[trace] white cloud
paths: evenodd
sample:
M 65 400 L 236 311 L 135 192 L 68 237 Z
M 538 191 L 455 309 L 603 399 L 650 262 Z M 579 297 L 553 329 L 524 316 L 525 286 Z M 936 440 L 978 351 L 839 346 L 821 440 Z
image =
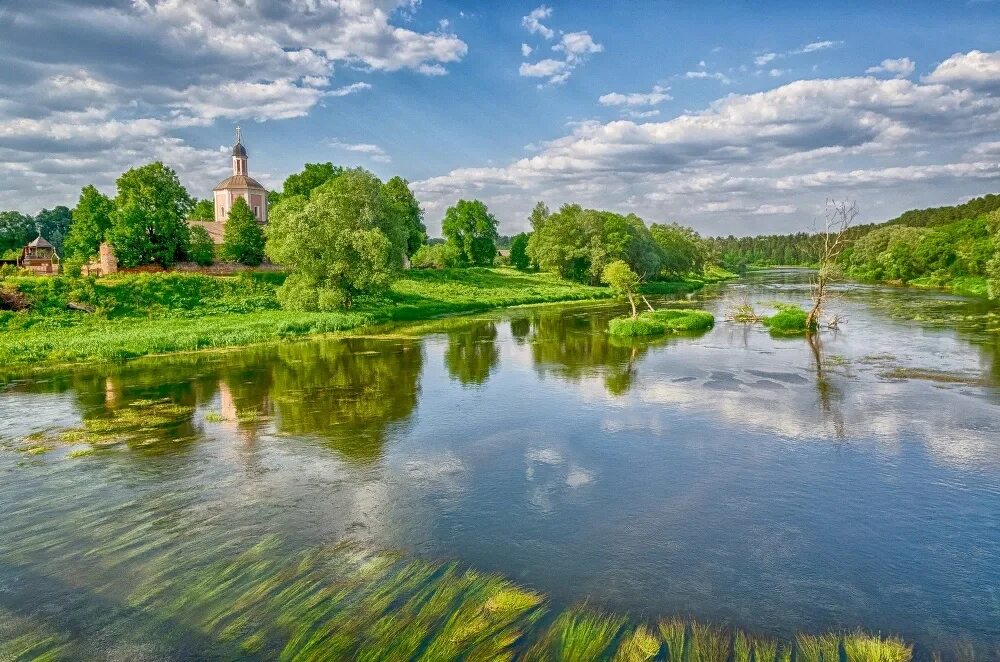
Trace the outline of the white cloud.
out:
M 834 48 L 843 45 L 844 41 L 835 41 L 825 40 L 823 41 L 818 41 L 807 44 L 793 53 L 800 54 L 810 53 L 812 52 Z
M 372 89 L 372 85 L 366 82 L 358 82 L 332 90 L 326 93 L 327 96 L 337 97 L 341 97 L 350 95 L 364 90 L 368 90 Z
M 983 192 L 1000 182 L 1000 166 L 992 155 L 1000 120 L 1000 96 L 958 86 L 868 77 L 801 80 L 753 94 L 728 94 L 705 108 L 658 121 L 585 121 L 574 124 L 568 135 L 540 144 L 536 152 L 502 167 L 463 168 L 413 184 L 429 210 L 469 194 L 486 201 L 506 221 L 505 232 L 521 229 L 534 201 L 544 198 L 552 207 L 572 200 L 590 206 L 636 212 L 649 220 L 679 219 L 696 225 L 705 232 L 742 233 L 788 230 L 789 217 L 813 217 L 826 197 L 859 197 L 868 208 L 877 205 L 885 218 L 908 208 L 938 204 Z M 628 109 L 622 98 L 611 99 Z
M 367 156 L 373 161 L 383 163 L 387 163 L 391 162 L 391 157 L 378 145 L 366 143 L 353 143 L 343 142 L 336 139 L 331 139 L 326 142 L 327 145 L 335 149 L 361 154 Z
M 983 52 L 976 49 L 967 53 L 956 53 L 937 66 L 934 71 L 925 77 L 926 82 L 947 84 L 953 86 L 980 88 L 1000 89 L 1000 51 L 994 52 Z
M 762 67 L 779 57 L 777 53 L 771 52 L 767 52 L 754 58 L 754 62 L 757 67 Z
M 651 91 L 647 93 L 629 93 L 625 94 L 615 92 L 602 95 L 598 100 L 601 105 L 610 106 L 625 106 L 630 107 L 653 106 L 674 98 L 668 92 L 668 88 L 657 85 L 653 87 Z
M 603 45 L 595 41 L 588 31 L 563 32 L 560 39 L 552 48 L 553 52 L 563 53 L 563 59 L 546 58 L 534 63 L 522 62 L 519 67 L 519 75 L 526 77 L 547 78 L 546 85 L 556 85 L 565 82 L 579 65 L 586 61 L 590 55 L 603 52 Z M 532 34 L 538 33 L 550 40 L 555 36 L 555 32 L 541 23 L 540 20 L 549 18 L 552 14 L 552 9 L 543 4 L 522 18 L 522 24 Z M 523 58 L 530 56 L 535 50 L 527 44 L 522 43 L 521 50 Z
M 773 68 L 768 72 L 771 77 L 779 77 L 785 73 L 785 70 L 780 69 L 776 68 Z
M 544 5 L 541 5 L 522 18 L 522 25 L 532 34 L 539 34 L 546 39 L 550 39 L 555 36 L 555 32 L 540 22 L 542 19 L 546 19 L 550 17 L 552 13 L 552 9 Z
M 687 79 L 713 79 L 718 81 L 724 85 L 729 85 L 732 81 L 724 74 L 720 72 L 710 72 L 703 70 L 698 70 L 694 71 L 689 71 L 682 75 Z
M 882 61 L 880 65 L 871 67 L 866 69 L 866 73 L 889 73 L 901 78 L 909 77 L 915 70 L 915 62 L 907 57 L 896 59 L 886 59 Z
M 121 170 L 159 158 L 175 168 L 194 194 L 202 195 L 227 168 L 214 149 L 194 149 L 175 136 L 176 130 L 231 119 L 278 120 L 303 116 L 324 100 L 372 89 L 365 81 L 337 87 L 333 67 L 342 62 L 360 70 L 411 71 L 430 76 L 447 73 L 445 66 L 463 59 L 468 46 L 441 22 L 435 32 L 422 32 L 397 25 L 420 5 L 409 0 L 314 0 L 286 3 L 231 0 L 136 0 L 130 3 L 65 2 L 25 3 L 16 11 L 17 29 L 5 32 L 0 44 L 0 59 L 4 64 L 0 90 L 0 207 L 35 211 L 39 206 L 74 200 L 82 184 L 93 183 L 108 190 Z M 253 174 L 266 183 L 269 173 L 257 171 Z M 388 158 L 369 151 L 373 158 Z

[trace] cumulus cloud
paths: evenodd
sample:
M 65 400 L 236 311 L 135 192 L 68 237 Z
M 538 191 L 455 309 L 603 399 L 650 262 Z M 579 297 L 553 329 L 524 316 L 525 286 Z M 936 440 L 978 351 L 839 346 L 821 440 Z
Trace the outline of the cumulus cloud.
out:
M 1000 52 L 983 52 L 976 49 L 967 53 L 956 53 L 937 66 L 925 79 L 928 82 L 983 89 L 1000 90 Z
M 552 39 L 555 35 L 555 31 L 542 24 L 541 21 L 550 17 L 552 13 L 552 9 L 544 5 L 541 5 L 522 18 L 522 25 L 532 34 L 538 34 L 547 39 Z
M 636 122 L 626 118 L 607 122 L 587 121 L 573 125 L 569 134 L 540 145 L 535 153 L 502 167 L 463 168 L 413 184 L 429 211 L 457 197 L 474 195 L 497 207 L 496 211 L 509 222 L 504 231 L 521 230 L 534 200 L 545 199 L 552 207 L 570 200 L 598 207 L 636 212 L 650 220 L 682 219 L 707 232 L 742 233 L 788 229 L 789 215 L 810 219 L 826 197 L 858 197 L 874 221 L 915 206 L 941 204 L 941 190 L 950 191 L 955 199 L 979 193 L 1000 181 L 1000 167 L 994 155 L 994 137 L 1000 129 L 1000 95 L 967 86 L 972 75 L 964 70 L 955 84 L 861 77 L 794 81 L 759 93 L 726 95 L 702 109 L 658 121 Z M 977 72 L 990 59 L 973 56 Z M 608 98 L 627 108 L 626 95 Z M 942 64 L 941 70 L 951 72 L 955 67 Z
M 140 0 L 104 3 L 87 0 L 61 0 L 45 3 L 11 0 L 5 3 L 5 21 L 17 28 L 6 30 L 0 48 L 0 148 L 0 207 L 35 211 L 39 206 L 74 199 L 82 182 L 109 188 L 122 169 L 160 158 L 177 168 L 184 182 L 199 191 L 218 177 L 218 153 L 189 147 L 175 133 L 180 129 L 233 119 L 278 120 L 303 116 L 324 100 L 342 97 L 372 88 L 365 82 L 336 86 L 335 66 L 341 62 L 363 71 L 409 71 L 430 76 L 446 74 L 446 66 L 463 59 L 468 46 L 441 22 L 436 31 L 424 32 L 400 26 L 419 5 L 408 0 L 315 0 L 287 3 L 228 0 Z M 80 175 L 49 177 L 72 167 L 80 168 Z M 268 173 L 254 173 L 266 182 Z
M 565 82 L 570 76 L 576 67 L 583 63 L 589 56 L 603 51 L 603 45 L 595 41 L 588 31 L 563 32 L 558 42 L 551 47 L 551 51 L 564 54 L 562 58 L 544 58 L 534 63 L 522 62 L 519 67 L 519 74 L 525 77 L 546 78 L 549 85 L 555 85 Z M 552 16 L 552 9 L 543 5 L 522 18 L 522 25 L 532 34 L 539 34 L 549 40 L 555 37 L 556 32 L 539 22 Z M 522 43 L 521 49 L 523 57 L 527 58 L 537 50 L 526 44 Z
M 880 65 L 874 66 L 866 69 L 866 73 L 889 73 L 901 78 L 909 77 L 915 70 L 915 62 L 907 57 L 896 59 L 886 59 L 882 61 Z

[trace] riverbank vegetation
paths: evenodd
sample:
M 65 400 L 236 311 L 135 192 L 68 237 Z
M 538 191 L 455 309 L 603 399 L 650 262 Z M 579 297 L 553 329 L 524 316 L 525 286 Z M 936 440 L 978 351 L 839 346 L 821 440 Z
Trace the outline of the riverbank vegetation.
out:
M 909 211 L 884 223 L 853 226 L 846 234 L 847 245 L 836 260 L 846 275 L 857 280 L 885 282 L 926 287 L 943 287 L 965 295 L 1000 297 L 1000 195 L 990 194 L 959 205 Z M 823 250 L 822 233 L 799 233 L 786 235 L 713 238 L 708 240 L 711 249 L 725 267 L 738 272 L 752 266 L 818 266 Z

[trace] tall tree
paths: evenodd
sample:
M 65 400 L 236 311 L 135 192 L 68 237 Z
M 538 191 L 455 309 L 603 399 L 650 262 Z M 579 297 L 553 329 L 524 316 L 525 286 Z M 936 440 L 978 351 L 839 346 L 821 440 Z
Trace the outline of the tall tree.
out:
M 290 175 L 285 179 L 280 197 L 300 195 L 308 198 L 313 190 L 344 173 L 344 167 L 336 166 L 329 162 L 325 163 L 309 163 L 305 164 L 303 171 Z
M 206 229 L 203 225 L 198 224 L 192 226 L 190 232 L 190 238 L 188 252 L 188 258 L 192 261 L 201 266 L 208 266 L 214 263 L 215 255 L 215 246 L 212 238 Z
M 215 216 L 213 199 L 201 199 L 196 201 L 190 216 L 190 220 L 205 221 L 213 221 Z
M 43 209 L 34 217 L 34 223 L 41 233 L 55 248 L 58 254 L 62 255 L 64 241 L 72 221 L 72 212 L 68 207 L 62 205 L 49 209 Z
M 155 262 L 167 267 L 183 257 L 190 237 L 187 220 L 195 204 L 180 182 L 175 172 L 159 161 L 126 172 L 117 179 L 116 206 L 108 236 L 120 263 L 125 267 Z
M 485 204 L 477 200 L 461 200 L 447 210 L 442 225 L 442 232 L 448 244 L 456 250 L 460 265 L 487 266 L 493 264 L 496 254 L 496 242 L 498 238 L 498 221 L 489 211 Z
M 700 273 L 703 269 L 708 257 L 708 249 L 697 232 L 690 228 L 674 223 L 669 224 L 653 224 L 649 230 L 661 253 L 661 272 L 667 276 L 677 277 L 692 273 Z
M 510 259 L 511 265 L 520 270 L 527 270 L 531 265 L 531 259 L 527 253 L 527 249 L 530 239 L 530 233 L 520 233 L 511 238 Z
M 15 211 L 1 211 L 0 216 L 0 256 L 10 251 L 18 251 L 34 238 L 34 220 L 31 216 Z
M 65 242 L 65 256 L 82 260 L 86 260 L 96 255 L 102 242 L 111 224 L 111 215 L 114 210 L 114 204 L 112 200 L 98 191 L 94 186 L 88 185 L 82 189 L 78 204 L 72 211 L 72 221 Z
M 411 258 L 420 247 L 427 242 L 426 228 L 423 221 L 423 211 L 408 185 L 408 181 L 396 175 L 383 185 L 383 193 L 389 203 L 400 217 L 408 229 L 406 255 Z
M 264 258 L 265 240 L 264 232 L 244 198 L 240 197 L 235 200 L 229 212 L 224 228 L 222 249 L 221 254 L 226 259 L 250 266 L 260 265 Z
M 382 182 L 372 173 L 359 168 L 348 170 L 313 190 L 308 198 L 301 195 L 286 197 L 271 210 L 267 235 L 266 253 L 270 259 L 291 269 L 292 273 L 277 293 L 284 308 L 296 310 L 330 310 L 342 307 L 349 308 L 357 294 L 384 290 L 400 272 L 406 248 L 408 229 L 384 197 Z

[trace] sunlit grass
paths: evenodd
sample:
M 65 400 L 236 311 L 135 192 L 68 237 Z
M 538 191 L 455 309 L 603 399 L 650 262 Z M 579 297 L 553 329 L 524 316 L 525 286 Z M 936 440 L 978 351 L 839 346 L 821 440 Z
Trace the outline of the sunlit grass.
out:
M 686 332 L 690 333 L 704 331 L 711 328 L 714 324 L 714 316 L 709 312 L 696 309 L 677 308 L 643 312 L 637 318 L 625 317 L 613 318 L 609 323 L 609 332 L 612 336 L 623 337 L 636 337 L 660 335 L 670 332 Z

